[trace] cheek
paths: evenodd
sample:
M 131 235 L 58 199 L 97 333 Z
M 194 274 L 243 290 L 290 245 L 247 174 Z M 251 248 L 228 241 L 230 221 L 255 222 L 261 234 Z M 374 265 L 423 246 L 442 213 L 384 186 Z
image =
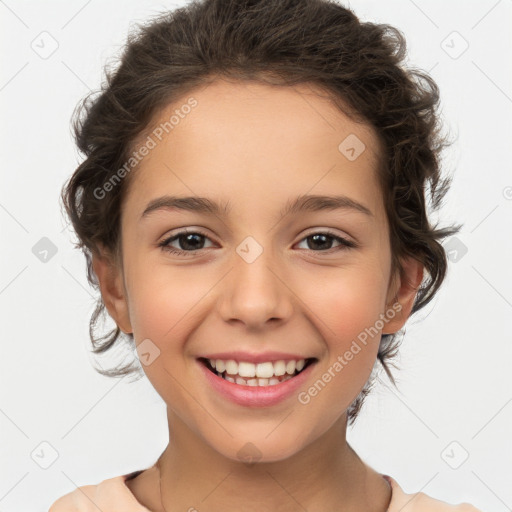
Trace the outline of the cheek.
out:
M 164 265 L 154 266 L 141 264 L 130 267 L 130 280 L 128 294 L 130 298 L 130 316 L 135 337 L 138 341 L 149 337 L 163 350 L 177 350 L 179 343 L 168 343 L 174 340 L 179 340 L 185 328 L 197 307 L 208 291 L 208 286 L 196 279 L 188 272 L 184 270 L 174 270 Z
M 311 318 L 324 340 L 327 353 L 326 361 L 319 370 L 319 378 L 310 389 L 301 390 L 305 393 L 304 399 L 310 401 L 306 408 L 312 413 L 311 418 L 315 417 L 314 411 L 322 414 L 326 425 L 334 423 L 356 398 L 367 381 L 376 360 L 380 337 L 380 329 L 375 330 L 375 325 L 382 311 L 382 301 L 386 277 L 368 270 L 359 272 L 347 272 L 338 280 L 323 281 L 322 287 L 309 297 L 308 307 L 314 314 Z
M 181 411 L 188 411 L 193 405 L 180 383 L 186 381 L 187 367 L 183 363 L 183 357 L 191 327 L 197 319 L 195 319 L 196 312 L 200 310 L 200 304 L 209 289 L 206 285 L 193 280 L 187 272 L 173 271 L 164 265 L 154 266 L 141 264 L 135 271 L 131 271 L 131 277 L 129 295 L 131 299 L 130 315 L 135 338 L 140 345 L 138 349 L 138 356 L 141 361 L 143 370 L 156 391 L 166 403 Z M 145 353 L 149 353 L 150 362 L 145 357 Z M 145 342 L 148 338 L 152 343 Z
M 340 272 L 339 277 L 322 280 L 322 286 L 315 289 L 310 289 L 308 304 L 314 315 L 313 320 L 324 335 L 328 343 L 328 349 L 335 352 L 344 351 L 359 334 L 375 325 L 380 315 L 383 311 L 386 292 L 386 277 L 374 265 L 352 271 Z

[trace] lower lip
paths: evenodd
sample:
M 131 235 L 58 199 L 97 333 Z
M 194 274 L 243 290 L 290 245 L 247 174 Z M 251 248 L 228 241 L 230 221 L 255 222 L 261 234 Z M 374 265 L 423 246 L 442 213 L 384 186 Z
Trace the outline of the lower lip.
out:
M 247 386 L 229 382 L 211 371 L 199 360 L 197 360 L 202 372 L 212 387 L 219 393 L 228 399 L 237 404 L 248 407 L 266 407 L 275 405 L 283 401 L 292 395 L 305 383 L 312 371 L 317 361 L 311 363 L 302 371 L 297 375 L 286 381 L 272 386 Z

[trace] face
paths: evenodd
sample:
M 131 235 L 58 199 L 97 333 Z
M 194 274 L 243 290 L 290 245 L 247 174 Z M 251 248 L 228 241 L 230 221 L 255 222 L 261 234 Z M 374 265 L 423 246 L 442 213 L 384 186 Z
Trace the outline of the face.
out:
M 310 86 L 274 87 L 262 84 L 218 81 L 196 90 L 159 114 L 155 127 L 168 120 L 192 96 L 197 103 L 161 138 L 135 169 L 122 209 L 121 225 L 123 268 L 118 275 L 119 291 L 109 296 L 106 285 L 101 288 L 108 309 L 124 332 L 133 332 L 147 377 L 177 420 L 206 445 L 229 459 L 240 459 L 240 450 L 250 442 L 263 462 L 285 459 L 316 440 L 345 419 L 347 409 L 366 383 L 376 359 L 381 333 L 395 332 L 404 322 L 415 295 L 392 279 L 389 230 L 376 172 L 379 155 L 378 138 L 369 126 L 353 122 Z M 273 387 L 244 386 L 217 378 L 200 359 L 220 354 L 223 360 L 267 362 L 294 359 L 313 360 L 300 374 L 274 386 L 282 391 L 268 391 Z M 164 196 L 205 198 L 220 207 L 215 213 L 174 204 L 145 211 L 151 202 Z M 312 199 L 282 217 L 284 210 L 301 196 L 344 197 L 335 207 L 326 208 L 326 202 Z M 96 260 L 95 269 L 103 283 L 107 279 L 102 263 Z M 421 279 L 418 266 L 410 272 Z

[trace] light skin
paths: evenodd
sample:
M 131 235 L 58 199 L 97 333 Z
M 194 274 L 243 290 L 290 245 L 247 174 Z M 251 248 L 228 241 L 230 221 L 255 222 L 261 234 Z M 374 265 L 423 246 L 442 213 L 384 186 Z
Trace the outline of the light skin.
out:
M 359 458 L 346 440 L 347 409 L 368 380 L 377 355 L 381 335 L 373 336 L 308 404 L 300 404 L 296 394 L 271 407 L 252 408 L 232 403 L 211 388 L 199 370 L 196 358 L 217 351 L 246 350 L 252 353 L 277 350 L 318 359 L 305 390 L 318 380 L 363 332 L 398 302 L 401 308 L 379 332 L 396 333 L 406 322 L 423 276 L 423 265 L 412 258 L 403 260 L 404 274 L 392 273 L 388 223 L 376 171 L 381 148 L 373 128 L 349 119 L 311 85 L 278 87 L 257 83 L 218 80 L 199 88 L 159 113 L 154 126 L 164 121 L 192 95 L 199 104 L 137 165 L 123 205 L 121 219 L 122 267 L 106 254 L 92 259 L 106 307 L 122 331 L 133 334 L 137 344 L 148 337 L 161 354 L 143 370 L 166 404 L 170 441 L 161 458 L 163 501 L 166 512 L 186 511 L 193 507 L 200 511 L 308 512 L 357 510 L 385 512 L 392 496 L 388 482 Z M 164 195 L 199 196 L 221 203 L 229 201 L 231 212 L 216 215 L 175 209 L 160 209 L 140 218 L 149 201 Z M 350 208 L 292 213 L 277 221 L 280 211 L 299 195 L 344 195 L 370 209 L 371 215 Z M 158 486 L 159 470 L 154 466 L 126 483 L 139 502 L 154 512 L 163 512 Z M 350 134 L 355 134 L 367 148 L 352 162 L 337 147 Z M 190 251 L 184 256 L 167 253 L 157 244 L 184 229 L 205 235 L 168 242 L 173 248 Z M 250 235 L 264 251 L 250 264 L 235 249 Z M 242 462 L 237 452 L 250 441 L 262 457 L 253 465 Z M 331 234 L 358 244 L 354 247 L 344 247 Z M 315 241 L 312 234 L 333 233 Z

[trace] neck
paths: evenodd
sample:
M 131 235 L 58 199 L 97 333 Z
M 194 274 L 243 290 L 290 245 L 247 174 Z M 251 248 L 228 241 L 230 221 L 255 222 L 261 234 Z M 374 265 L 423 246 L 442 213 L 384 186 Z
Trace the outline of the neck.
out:
M 391 497 L 389 485 L 381 476 L 364 463 L 346 441 L 346 414 L 322 435 L 293 455 L 283 460 L 268 462 L 262 460 L 249 463 L 225 457 L 207 444 L 186 426 L 173 412 L 168 410 L 168 417 L 170 428 L 170 443 L 159 459 L 159 479 L 161 490 L 162 512 L 174 512 L 179 510 L 224 511 L 229 512 L 243 510 L 249 512 L 275 511 L 286 512 L 333 510 L 339 511 L 358 510 L 369 512 L 385 512 Z

